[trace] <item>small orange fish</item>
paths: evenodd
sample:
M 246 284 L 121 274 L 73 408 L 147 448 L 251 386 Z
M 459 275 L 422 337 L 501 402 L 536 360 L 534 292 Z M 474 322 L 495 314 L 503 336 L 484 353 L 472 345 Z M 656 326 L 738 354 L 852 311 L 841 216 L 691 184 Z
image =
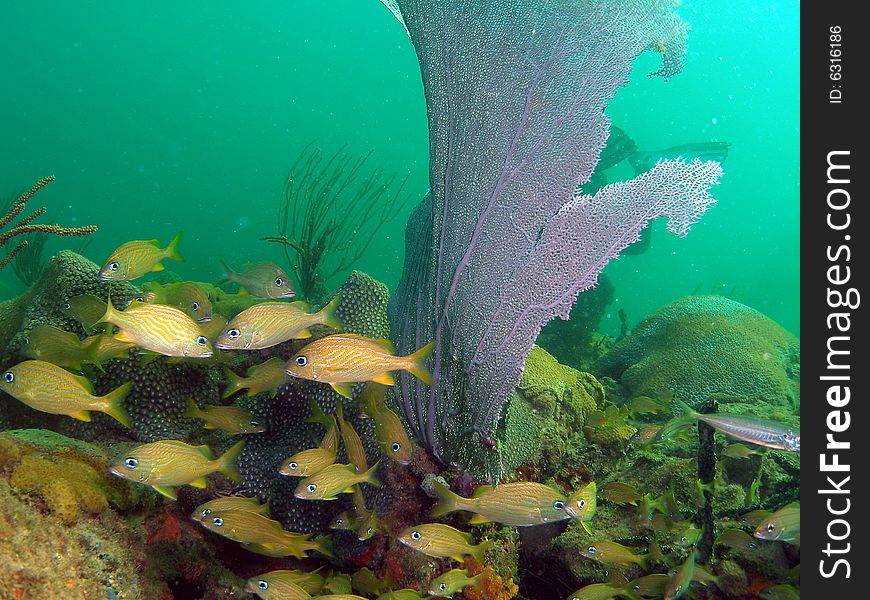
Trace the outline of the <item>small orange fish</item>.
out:
M 394 379 L 390 371 L 404 370 L 414 375 L 427 384 L 431 384 L 431 375 L 424 364 L 432 351 L 434 342 L 428 344 L 410 355 L 404 357 L 394 356 L 395 349 L 390 341 L 384 339 L 376 340 L 353 334 L 334 334 L 319 339 L 302 348 L 287 364 L 286 369 L 290 376 L 327 383 L 339 394 L 347 398 L 352 398 L 352 383 L 373 381 L 387 385 L 394 385 Z
M 162 259 L 169 258 L 180 262 L 184 261 L 178 250 L 182 232 L 178 232 L 166 248 L 161 248 L 158 240 L 136 240 L 125 243 L 116 249 L 104 263 L 100 270 L 99 279 L 106 281 L 129 281 L 140 277 L 150 272 L 163 270 Z
M 428 556 L 435 558 L 451 558 L 459 562 L 463 561 L 465 555 L 472 555 L 482 564 L 484 553 L 494 545 L 494 540 L 487 540 L 475 545 L 471 534 L 460 531 L 448 525 L 439 523 L 417 524 L 409 527 L 399 534 L 398 540 L 404 544 Z
M 128 428 L 131 420 L 121 404 L 133 385 L 129 382 L 120 386 L 105 396 L 95 396 L 93 387 L 88 379 L 73 374 L 56 365 L 40 360 L 27 360 L 10 367 L 0 378 L 0 389 L 27 405 L 37 410 L 51 414 L 66 415 L 82 421 L 91 421 L 89 411 L 98 411 L 107 414 Z
M 307 500 L 335 500 L 339 494 L 353 492 L 352 486 L 359 483 L 367 483 L 375 487 L 380 487 L 381 483 L 376 474 L 377 463 L 364 473 L 357 473 L 352 465 L 338 464 L 333 464 L 318 473 L 302 480 L 298 485 L 294 493 L 296 498 Z

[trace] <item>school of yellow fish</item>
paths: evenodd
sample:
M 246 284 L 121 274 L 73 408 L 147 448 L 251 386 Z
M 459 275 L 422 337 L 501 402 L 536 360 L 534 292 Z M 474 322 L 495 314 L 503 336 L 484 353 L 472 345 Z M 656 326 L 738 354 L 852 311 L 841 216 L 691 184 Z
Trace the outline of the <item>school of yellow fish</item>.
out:
M 227 320 L 215 313 L 207 295 L 197 283 L 143 284 L 144 296 L 119 309 L 110 298 L 84 295 L 63 299 L 62 310 L 82 324 L 88 338 L 44 324 L 31 330 L 21 350 L 28 359 L 9 368 L 0 379 L 0 389 L 35 410 L 90 421 L 90 411 L 103 412 L 129 428 L 130 420 L 122 405 L 131 385 L 127 382 L 103 396 L 96 396 L 90 381 L 80 374 L 83 364 L 101 365 L 136 348 L 143 353 L 199 360 L 227 351 L 252 351 L 312 336 L 311 327 L 324 326 L 335 331 L 308 343 L 286 361 L 276 357 L 249 368 L 243 377 L 225 367 L 228 382 L 223 398 L 245 390 L 248 396 L 265 392 L 273 396 L 294 377 L 324 383 L 348 399 L 358 384 L 360 410 L 372 421 L 379 448 L 388 459 L 408 466 L 413 447 L 400 418 L 386 404 L 386 392 L 394 382 L 392 371 L 405 370 L 427 384 L 432 382 L 426 366 L 432 343 L 407 356 L 397 356 L 391 342 L 343 332 L 336 314 L 339 296 L 316 312 L 295 297 L 290 277 L 278 266 L 264 261 L 237 273 L 224 263 L 227 282 L 237 283 L 253 297 L 265 299 Z M 672 566 L 654 540 L 645 552 L 604 539 L 591 542 L 581 555 L 617 570 L 608 582 L 591 584 L 568 596 L 572 600 L 661 597 L 670 600 L 683 597 L 694 582 L 716 585 L 717 579 L 696 562 L 694 547 L 703 532 L 689 521 L 680 521 L 673 489 L 656 499 L 621 481 L 590 482 L 568 494 L 556 486 L 520 481 L 496 486 L 478 486 L 470 498 L 461 497 L 436 480 L 433 488 L 440 500 L 430 514 L 433 519 L 457 511 L 470 512 L 472 525 L 494 522 L 519 528 L 574 519 L 591 534 L 598 498 L 636 511 L 641 525 L 665 536 L 665 542 L 687 553 L 682 563 Z M 320 445 L 289 455 L 280 466 L 280 475 L 299 478 L 294 494 L 301 500 L 330 500 L 352 493 L 352 509 L 334 516 L 332 530 L 352 530 L 363 541 L 384 530 L 406 546 L 430 557 L 463 561 L 470 555 L 481 563 L 493 540 L 475 541 L 473 535 L 436 521 L 414 525 L 394 534 L 365 503 L 361 485 L 380 487 L 376 464 L 368 466 L 362 440 L 344 416 L 341 402 L 335 415 L 327 414 L 312 400 L 310 421 L 324 426 Z M 354 586 L 347 575 L 285 570 L 264 573 L 247 580 L 245 590 L 263 599 L 354 599 L 352 587 L 367 589 L 380 600 L 418 600 L 425 594 L 446 598 L 468 586 L 479 586 L 482 577 L 456 567 L 434 579 L 426 591 L 391 589 L 365 568 L 354 574 Z M 137 446 L 108 466 L 114 475 L 149 486 L 174 501 L 178 486 L 206 487 L 206 476 L 216 472 L 238 482 L 236 460 L 244 440 L 217 457 L 207 446 L 193 446 L 178 440 L 162 440 Z M 269 516 L 268 506 L 251 497 L 220 497 L 198 506 L 190 517 L 210 531 L 240 543 L 250 551 L 274 557 L 306 557 L 310 551 L 330 556 L 330 536 L 293 533 Z M 726 529 L 715 540 L 715 545 L 752 550 L 764 542 L 800 543 L 799 502 L 774 511 L 752 511 L 740 523 L 752 528 L 752 536 L 741 528 Z M 180 260 L 180 232 L 165 249 L 155 239 L 125 242 L 106 259 L 98 275 L 104 281 L 131 281 L 163 268 L 163 259 Z M 266 430 L 253 414 L 239 406 L 198 406 L 192 398 L 185 416 L 232 435 L 253 435 Z M 638 396 L 618 410 L 614 406 L 589 417 L 587 427 L 630 416 L 666 412 L 667 408 L 652 398 Z M 640 446 L 669 440 L 698 413 L 658 426 L 640 426 L 632 441 Z M 618 569 L 657 564 L 669 570 L 628 581 Z M 757 440 L 743 430 L 735 434 L 726 414 L 719 430 L 739 439 L 786 450 L 795 448 Z M 736 461 L 767 452 L 732 443 L 721 455 Z M 699 503 L 713 484 L 697 481 Z M 342 446 L 350 464 L 336 462 Z

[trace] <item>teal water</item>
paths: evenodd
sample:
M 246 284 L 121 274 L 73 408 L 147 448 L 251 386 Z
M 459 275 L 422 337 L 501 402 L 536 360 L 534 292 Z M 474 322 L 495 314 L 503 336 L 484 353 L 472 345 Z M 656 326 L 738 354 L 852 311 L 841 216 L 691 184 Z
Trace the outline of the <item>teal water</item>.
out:
M 41 221 L 72 225 L 100 225 L 86 254 L 98 263 L 125 240 L 157 238 L 166 243 L 177 230 L 183 230 L 185 263 L 166 265 L 181 277 L 210 281 L 221 277 L 219 257 L 229 261 L 284 260 L 281 250 L 257 238 L 276 233 L 277 204 L 286 173 L 295 155 L 312 140 L 328 154 L 346 143 L 352 153 L 373 152 L 368 165 L 409 176 L 407 188 L 418 198 L 428 187 L 428 146 L 424 100 L 415 56 L 404 30 L 377 0 L 258 2 L 253 7 L 222 1 L 195 8 L 171 2 L 128 4 L 53 2 L 16 3 L 5 8 L 0 30 L 0 196 L 9 196 L 51 173 L 58 177 L 33 203 L 49 209 Z M 763 3 L 686 0 L 679 12 L 691 27 L 685 71 L 668 82 L 645 77 L 659 58 L 650 53 L 639 58 L 632 79 L 610 104 L 609 115 L 646 151 L 692 142 L 722 140 L 732 143 L 721 186 L 712 191 L 719 202 L 685 239 L 674 238 L 655 223 L 650 251 L 613 262 L 606 268 L 617 290 L 604 330 L 618 332 L 617 309 L 625 309 L 631 324 L 670 301 L 690 293 L 724 293 L 761 311 L 799 335 L 798 3 Z M 402 268 L 404 222 L 413 202 L 378 237 L 356 266 L 394 287 Z M 22 290 L 10 268 L 0 273 L 0 299 Z M 78 245 L 78 240 L 50 239 L 46 253 Z M 608 173 L 611 180 L 633 175 L 624 163 Z

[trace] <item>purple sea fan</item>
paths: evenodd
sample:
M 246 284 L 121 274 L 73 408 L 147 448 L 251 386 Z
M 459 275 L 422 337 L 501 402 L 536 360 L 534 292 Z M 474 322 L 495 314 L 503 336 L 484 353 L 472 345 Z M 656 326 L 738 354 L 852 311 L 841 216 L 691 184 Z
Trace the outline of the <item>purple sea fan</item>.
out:
M 627 79 L 634 58 L 648 48 L 662 53 L 663 65 L 655 74 L 667 77 L 679 71 L 684 53 L 685 26 L 673 12 L 672 0 L 615 0 L 607 3 L 570 0 L 398 0 L 421 65 L 430 129 L 430 193 L 412 214 L 407 227 L 405 269 L 389 311 L 399 350 L 405 354 L 435 340 L 432 388 L 403 375 L 397 388 L 399 403 L 416 436 L 440 458 L 493 479 L 500 475 L 499 446 L 499 418 L 521 375 L 524 362 L 542 326 L 556 315 L 566 318 L 578 294 L 593 284 L 604 265 L 634 241 L 650 219 L 667 215 L 671 231 L 682 236 L 713 201 L 707 190 L 722 174 L 717 162 L 665 161 L 632 181 L 606 186 L 593 197 L 576 195 L 577 187 L 589 180 L 608 135 L 607 102 Z

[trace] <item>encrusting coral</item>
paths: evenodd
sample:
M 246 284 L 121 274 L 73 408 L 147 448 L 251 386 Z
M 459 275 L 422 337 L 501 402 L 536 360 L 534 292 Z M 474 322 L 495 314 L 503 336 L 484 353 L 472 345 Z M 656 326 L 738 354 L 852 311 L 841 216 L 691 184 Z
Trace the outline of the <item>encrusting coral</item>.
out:
M 40 430 L 13 430 L 0 433 L 0 470 L 7 475 L 10 486 L 24 499 L 30 496 L 46 507 L 47 511 L 69 526 L 84 516 L 101 514 L 111 505 L 122 508 L 129 508 L 138 501 L 139 492 L 126 482 L 112 476 L 106 469 L 108 456 L 97 447 L 50 431 Z

